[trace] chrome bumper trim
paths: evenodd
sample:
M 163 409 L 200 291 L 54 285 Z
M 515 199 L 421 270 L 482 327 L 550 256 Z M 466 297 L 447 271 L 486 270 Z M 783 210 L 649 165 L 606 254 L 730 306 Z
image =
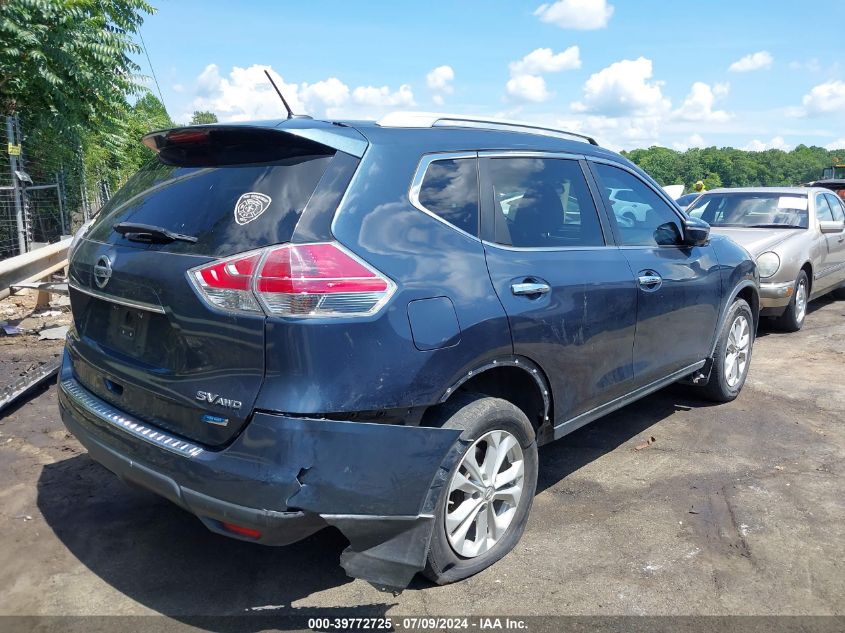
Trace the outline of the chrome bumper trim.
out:
M 79 292 L 93 297 L 105 301 L 128 307 L 161 314 L 165 314 L 165 308 L 144 302 L 131 300 L 118 297 L 101 292 L 88 288 L 84 288 L 75 283 L 69 282 L 69 288 Z
M 71 378 L 60 382 L 61 387 L 69 399 L 77 406 L 110 426 L 158 447 L 188 458 L 193 458 L 203 453 L 205 449 L 141 423 L 136 419 L 130 417 L 84 389 L 76 380 Z

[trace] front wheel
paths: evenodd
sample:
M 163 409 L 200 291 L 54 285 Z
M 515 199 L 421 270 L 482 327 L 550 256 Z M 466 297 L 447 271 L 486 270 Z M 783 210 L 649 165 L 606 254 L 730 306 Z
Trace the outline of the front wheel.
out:
M 717 402 L 728 402 L 734 400 L 741 390 L 747 377 L 755 335 L 753 314 L 747 302 L 742 299 L 736 299 L 730 309 L 721 330 L 715 349 L 709 381 L 703 389 L 705 397 Z
M 809 284 L 808 277 L 805 271 L 801 269 L 795 282 L 793 296 L 786 310 L 781 316 L 776 319 L 776 324 L 779 329 L 788 332 L 798 332 L 802 327 L 806 316 L 809 293 Z
M 437 507 L 433 534 L 424 575 L 440 586 L 477 574 L 503 557 L 517 544 L 525 528 L 536 488 L 538 459 L 534 430 L 525 414 L 508 401 L 479 394 L 456 394 L 451 401 L 442 405 L 433 422 L 446 428 L 462 429 L 460 441 L 468 445 L 451 472 Z

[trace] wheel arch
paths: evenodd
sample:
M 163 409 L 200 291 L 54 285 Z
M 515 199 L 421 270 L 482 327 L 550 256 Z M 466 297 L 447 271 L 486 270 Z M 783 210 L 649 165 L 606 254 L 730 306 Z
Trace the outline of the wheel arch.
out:
M 807 293 L 809 298 L 812 293 L 814 285 L 813 268 L 811 260 L 806 260 L 799 269 L 805 271 L 808 279 L 809 288 Z
M 524 412 L 534 428 L 539 444 L 551 440 L 553 398 L 549 381 L 542 369 L 535 363 L 526 357 L 515 355 L 509 355 L 488 360 L 468 371 L 446 389 L 438 403 L 445 403 L 457 392 L 471 391 L 506 400 Z
M 759 317 L 760 307 L 759 288 L 753 280 L 745 279 L 736 285 L 728 296 L 728 298 L 723 307 L 714 334 L 714 338 L 711 348 L 711 358 L 713 355 L 721 332 L 730 309 L 736 299 L 740 298 L 746 301 L 750 306 L 754 320 L 754 327 L 755 331 L 759 324 L 760 316 Z

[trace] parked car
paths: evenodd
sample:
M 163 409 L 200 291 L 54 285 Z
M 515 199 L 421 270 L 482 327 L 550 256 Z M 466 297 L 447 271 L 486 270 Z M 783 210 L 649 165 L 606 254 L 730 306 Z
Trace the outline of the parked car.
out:
M 681 209 L 685 210 L 702 194 L 698 192 L 694 192 L 683 195 L 676 199 L 675 201 Z
M 644 221 L 646 212 L 651 208 L 647 200 L 641 198 L 638 191 L 628 188 L 612 188 L 609 192 L 608 196 L 617 219 L 627 226 L 634 226 L 636 222 L 640 222 Z
M 827 189 L 798 187 L 780 188 L 757 187 L 753 188 L 719 189 L 704 193 L 688 210 L 691 216 L 705 220 L 716 232 L 727 236 L 746 247 L 757 260 L 761 281 L 761 301 L 762 315 L 776 318 L 779 325 L 787 331 L 796 331 L 802 328 L 810 300 L 832 291 L 843 294 L 842 287 L 845 283 L 845 206 L 840 198 Z
M 627 160 L 585 137 L 524 125 L 440 116 L 397 114 L 375 123 L 320 121 L 303 118 L 256 124 L 195 126 L 152 133 L 144 141 L 158 157 L 129 181 L 71 247 L 69 287 L 75 325 L 69 334 L 58 386 L 62 420 L 95 459 L 122 478 L 144 486 L 192 512 L 213 532 L 269 546 L 292 543 L 330 524 L 351 541 L 340 561 L 348 573 L 384 588 L 403 588 L 419 570 L 440 584 L 468 577 L 494 563 L 514 547 L 524 530 L 537 484 L 539 446 L 673 382 L 687 380 L 716 402 L 734 399 L 744 384 L 751 356 L 759 304 L 756 265 L 745 250 L 681 212 L 652 179 Z M 610 193 L 629 191 L 644 205 L 641 221 L 619 223 Z

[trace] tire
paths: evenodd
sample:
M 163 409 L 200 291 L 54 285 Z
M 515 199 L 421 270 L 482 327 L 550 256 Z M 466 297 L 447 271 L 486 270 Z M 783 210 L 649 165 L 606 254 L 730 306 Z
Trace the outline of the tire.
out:
M 520 540 L 525 528 L 536 489 L 538 458 L 534 431 L 526 415 L 514 405 L 502 399 L 472 393 L 459 394 L 438 408 L 429 422 L 433 425 L 462 430 L 460 441 L 468 444 L 450 473 L 437 504 L 435 523 L 424 575 L 439 586 L 467 578 L 489 567 L 510 552 Z M 500 446 L 510 446 L 507 434 L 516 440 L 508 455 L 513 456 L 518 448 L 522 456 L 522 479 L 521 494 L 513 506 L 495 497 L 489 501 L 491 486 L 472 492 L 479 497 L 475 502 L 469 493 L 451 489 L 461 481 L 458 477 L 473 479 L 465 463 L 471 456 L 488 455 L 486 445 L 498 437 L 502 442 Z M 491 540 L 479 538 L 479 520 L 486 521 L 491 516 L 488 512 L 503 512 L 502 517 L 511 517 L 504 530 L 489 548 L 473 555 L 462 554 L 449 538 L 464 542 L 464 549 L 472 549 L 474 545 L 469 538 L 465 540 L 455 536 L 461 528 L 454 529 L 455 513 L 451 517 L 454 536 L 447 534 L 448 508 L 454 513 L 465 504 L 474 508 L 476 503 L 482 506 L 470 521 L 471 527 L 464 533 L 488 544 Z M 506 460 L 499 471 L 500 476 L 515 467 L 518 473 L 518 465 Z M 499 490 L 517 486 L 502 485 Z M 483 469 L 485 462 L 483 457 L 480 463 Z
M 714 353 L 709 381 L 702 389 L 705 397 L 716 402 L 728 402 L 734 400 L 739 394 L 745 382 L 750 364 L 755 334 L 755 322 L 751 308 L 744 299 L 736 299 L 730 308 L 721 329 Z M 735 366 L 730 360 L 733 356 L 733 352 L 729 355 L 729 347 L 734 349 L 742 345 L 742 333 L 747 331 L 747 342 L 744 346 L 744 363 L 737 362 Z M 744 319 L 746 331 L 740 323 L 738 332 L 736 329 L 738 322 Z
M 775 324 L 778 329 L 787 332 L 797 332 L 802 328 L 806 315 L 810 289 L 808 277 L 805 271 L 801 269 L 795 282 L 793 296 L 787 308 L 783 314 L 775 319 Z M 803 301 L 800 295 L 803 287 Z

